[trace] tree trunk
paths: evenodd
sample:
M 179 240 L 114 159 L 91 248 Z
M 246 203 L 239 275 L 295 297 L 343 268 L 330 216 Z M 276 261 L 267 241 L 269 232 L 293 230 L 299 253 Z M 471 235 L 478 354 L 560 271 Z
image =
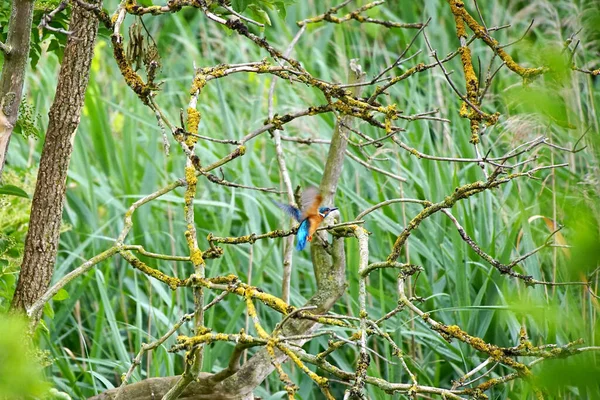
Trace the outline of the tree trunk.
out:
M 34 4 L 34 0 L 13 0 L 10 20 L 8 26 L 8 33 L 4 55 L 4 63 L 0 80 L 0 181 L 5 162 L 7 150 L 14 127 L 17 120 L 20 101 L 21 100 L 30 45 L 30 38 Z
M 49 113 L 49 125 L 41 157 L 37 181 L 32 204 L 29 227 L 25 243 L 24 258 L 15 294 L 11 305 L 12 309 L 27 310 L 47 289 L 51 279 L 59 242 L 59 231 L 62 215 L 68 168 L 73 147 L 74 136 L 79 123 L 81 110 L 88 81 L 95 40 L 97 33 L 98 22 L 94 14 L 81 8 L 75 2 L 70 23 L 70 30 L 74 33 L 69 37 L 65 50 L 63 62 L 60 70 L 55 98 Z M 31 316 L 33 320 L 37 320 L 38 316 Z

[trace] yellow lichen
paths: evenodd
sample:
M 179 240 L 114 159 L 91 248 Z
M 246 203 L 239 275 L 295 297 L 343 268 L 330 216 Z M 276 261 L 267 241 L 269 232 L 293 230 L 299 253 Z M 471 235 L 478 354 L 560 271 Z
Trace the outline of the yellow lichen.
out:
M 447 0 L 450 5 L 453 14 L 457 23 L 457 36 L 461 37 L 463 34 L 466 38 L 466 31 L 464 34 L 460 29 L 458 25 L 464 21 L 475 34 L 479 38 L 483 40 L 506 64 L 509 69 L 526 79 L 535 77 L 547 71 L 547 68 L 543 67 L 533 68 L 526 68 L 519 65 L 512 59 L 512 57 L 501 48 L 497 40 L 491 37 L 488 33 L 468 12 L 465 8 L 462 0 Z
M 183 281 L 175 277 L 171 277 L 156 269 L 150 267 L 146 264 L 132 255 L 128 253 L 123 253 L 124 258 L 135 268 L 139 270 L 145 274 L 154 278 L 166 284 L 173 290 L 182 285 Z
M 206 79 L 205 75 L 197 74 L 199 75 L 196 75 L 192 83 L 192 85 L 190 89 L 190 95 L 195 95 L 201 91 L 202 89 L 206 84 Z
M 500 379 L 498 378 L 492 378 L 477 387 L 481 391 L 485 391 L 492 387 L 501 383 L 503 383 L 504 382 Z
M 225 76 L 225 71 L 226 66 L 221 67 L 214 70 L 209 74 L 216 78 L 219 78 Z
M 217 333 L 214 338 L 214 340 L 223 341 L 228 341 L 230 336 L 224 333 Z
M 186 166 L 185 169 L 185 178 L 188 185 L 196 185 L 198 180 L 195 168 L 192 166 Z
M 198 131 L 198 127 L 200 122 L 201 116 L 200 112 L 194 108 L 188 106 L 187 111 L 188 116 L 187 121 L 187 128 L 189 132 L 193 133 L 197 133 Z M 192 145 L 196 142 L 196 138 L 194 136 L 190 136 L 189 135 L 188 140 L 193 139 Z
M 476 75 L 472 64 L 471 53 L 470 49 L 466 46 L 459 48 L 460 54 L 465 76 L 467 92 L 467 98 L 472 102 L 477 100 L 478 94 L 478 80 Z
M 385 120 L 385 130 L 387 134 L 391 133 L 392 129 L 391 119 L 386 117 Z
M 223 276 L 219 276 L 212 278 L 210 278 L 209 281 L 215 284 L 230 284 L 239 281 L 239 279 L 236 275 L 232 274 L 227 275 Z
M 291 312 L 291 306 L 279 298 L 270 294 L 259 291 L 256 288 L 250 287 L 246 290 L 246 296 L 248 297 L 255 298 L 261 301 L 268 306 L 280 312 L 285 315 Z
M 463 101 L 462 103 L 461 101 L 461 106 L 459 110 L 459 115 L 463 118 L 467 118 L 469 114 L 469 109 L 467 103 Z
M 453 336 L 454 337 L 458 338 L 462 336 L 464 336 L 464 332 L 456 325 L 449 325 L 445 327 L 445 332 Z
M 454 17 L 456 25 L 456 33 L 458 38 L 466 38 L 467 36 L 466 28 L 464 20 L 462 19 L 458 10 L 458 7 L 464 7 L 463 1 L 451 1 L 451 7 Z
M 269 64 L 266 60 L 258 66 L 258 72 L 261 73 L 265 73 L 270 72 L 270 67 L 271 69 L 270 62 Z
M 190 253 L 190 259 L 194 265 L 199 265 L 204 264 L 204 261 L 202 256 L 202 252 L 197 248 L 193 248 L 193 249 Z
M 113 46 L 113 54 L 121 73 L 127 84 L 140 98 L 145 104 L 148 104 L 148 97 L 151 93 L 150 89 L 144 82 L 140 76 L 133 70 L 128 61 L 123 47 L 121 35 L 112 34 L 111 39 Z

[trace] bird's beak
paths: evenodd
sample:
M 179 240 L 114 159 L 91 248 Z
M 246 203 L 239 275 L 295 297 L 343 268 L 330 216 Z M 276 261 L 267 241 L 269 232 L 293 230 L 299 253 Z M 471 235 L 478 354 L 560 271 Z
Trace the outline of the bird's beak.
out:
M 337 207 L 333 207 L 332 209 L 331 207 L 329 211 L 332 212 L 338 210 L 338 208 Z

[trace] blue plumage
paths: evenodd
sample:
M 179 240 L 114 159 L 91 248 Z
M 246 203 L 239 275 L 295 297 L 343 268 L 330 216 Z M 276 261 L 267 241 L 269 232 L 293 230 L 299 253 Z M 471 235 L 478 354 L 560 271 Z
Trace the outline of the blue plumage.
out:
M 281 203 L 274 200 L 272 200 L 276 205 L 286 213 L 291 216 L 299 222 L 301 222 L 302 212 L 297 208 L 291 205 Z
M 305 248 L 309 232 L 309 222 L 307 218 L 302 219 L 302 212 L 297 208 L 291 205 L 281 203 L 274 201 L 275 204 L 287 214 L 291 216 L 299 222 L 301 223 L 298 228 L 296 250 L 301 251 Z
M 297 243 L 296 248 L 298 251 L 302 251 L 304 249 L 306 245 L 309 232 L 309 220 L 305 218 L 299 226 L 297 234 Z
M 287 204 L 280 203 L 273 200 L 274 203 L 287 214 L 291 216 L 299 222 L 297 234 L 297 242 L 296 249 L 299 251 L 303 250 L 306 246 L 307 241 L 311 241 L 313 236 L 319 225 L 330 212 L 337 210 L 337 208 L 323 207 L 319 207 L 322 200 L 322 197 L 317 188 L 313 187 L 308 187 L 302 193 L 300 200 L 300 208 Z

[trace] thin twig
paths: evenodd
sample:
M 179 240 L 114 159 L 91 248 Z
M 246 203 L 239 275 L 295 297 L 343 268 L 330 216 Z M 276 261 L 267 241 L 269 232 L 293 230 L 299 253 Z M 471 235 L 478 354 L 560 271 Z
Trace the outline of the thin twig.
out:
M 44 29 L 54 32 L 59 33 L 66 35 L 70 35 L 74 32 L 60 28 L 56 28 L 49 25 L 57 14 L 65 10 L 68 5 L 68 0 L 62 0 L 56 8 L 52 12 L 43 15 L 37 28 L 41 30 Z
M 523 40 L 527 34 L 531 29 L 535 21 L 533 18 L 531 22 L 523 34 L 520 38 L 514 41 L 504 45 L 502 45 L 497 48 L 502 49 L 503 49 L 513 45 Z
M 227 5 L 225 1 L 221 0 L 219 2 L 220 6 L 224 8 L 231 13 L 241 19 L 258 26 L 262 28 L 264 28 L 265 25 L 256 21 L 237 12 L 234 9 Z

